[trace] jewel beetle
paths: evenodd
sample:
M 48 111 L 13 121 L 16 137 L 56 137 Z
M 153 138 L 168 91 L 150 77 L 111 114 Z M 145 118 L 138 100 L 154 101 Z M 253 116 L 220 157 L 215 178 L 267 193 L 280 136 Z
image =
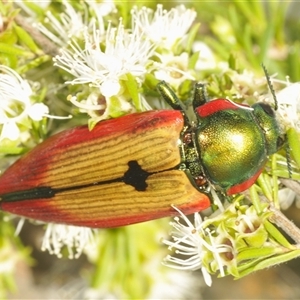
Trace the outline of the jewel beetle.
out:
M 22 157 L 7 169 L 0 178 L 0 208 L 5 211 L 41 221 L 99 228 L 122 226 L 178 214 L 171 205 L 180 209 L 183 213 L 188 214 L 204 210 L 210 206 L 210 199 L 209 195 L 211 186 L 225 194 L 230 195 L 243 191 L 252 185 L 259 175 L 269 155 L 276 152 L 282 142 L 280 131 L 273 109 L 268 104 L 258 103 L 251 107 L 236 104 L 226 99 L 206 100 L 205 85 L 199 83 L 195 85 L 193 101 L 193 105 L 196 123 L 189 120 L 185 107 L 172 90 L 165 82 L 159 82 L 157 89 L 173 110 L 156 110 L 131 114 L 98 123 L 90 132 L 86 126 L 75 127 L 59 133 L 44 141 Z

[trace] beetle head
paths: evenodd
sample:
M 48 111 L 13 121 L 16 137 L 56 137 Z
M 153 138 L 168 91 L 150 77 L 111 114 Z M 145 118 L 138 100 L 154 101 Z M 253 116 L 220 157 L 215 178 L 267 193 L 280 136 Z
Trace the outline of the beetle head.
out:
M 261 128 L 263 132 L 265 137 L 267 154 L 270 155 L 276 153 L 280 147 L 284 144 L 284 139 L 275 116 L 275 112 L 270 105 L 263 103 L 257 103 L 252 106 L 253 110 L 254 109 L 253 113 L 257 122 Z

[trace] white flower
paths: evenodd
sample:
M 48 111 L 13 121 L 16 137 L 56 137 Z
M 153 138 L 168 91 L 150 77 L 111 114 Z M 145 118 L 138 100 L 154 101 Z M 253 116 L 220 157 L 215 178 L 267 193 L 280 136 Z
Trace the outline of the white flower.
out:
M 22 254 L 15 249 L 15 245 L 11 244 L 11 243 L 8 239 L 3 237 L 0 239 L 2 239 L 0 251 L 0 274 L 2 282 L 3 280 L 3 276 L 8 275 L 12 275 L 16 268 L 19 262 L 23 259 Z
M 3 30 L 4 22 L 3 17 L 0 13 L 0 29 L 1 33 Z
M 278 192 L 278 197 L 280 202 L 280 206 L 282 210 L 286 210 L 293 204 L 295 199 L 297 195 L 294 191 L 289 188 L 281 188 Z
M 37 15 L 35 11 L 30 8 L 31 7 L 26 5 L 29 5 L 24 1 L 15 1 L 14 4 L 15 5 L 19 6 L 28 16 L 29 14 L 29 19 L 36 19 Z M 35 5 L 37 5 L 46 10 L 48 7 L 51 1 L 52 0 L 45 0 L 41 1 L 35 1 Z
M 20 77 L 15 71 L 5 66 L 0 66 L 0 126 L 2 123 L 2 128 L 0 136 L 0 140 L 7 138 L 11 140 L 17 140 L 20 135 L 20 128 L 16 125 L 20 123 L 28 116 L 34 120 L 41 120 L 44 116 L 48 116 L 48 107 L 42 103 L 31 103 L 32 90 L 28 82 Z
M 259 97 L 260 94 L 265 91 L 265 78 L 264 76 L 260 77 L 256 77 L 254 73 L 250 71 L 246 70 L 245 69 L 242 73 L 234 72 L 231 77 L 231 79 L 233 83 L 236 90 L 236 98 L 246 98 L 249 96 L 254 96 Z
M 87 1 L 83 5 L 83 11 L 79 11 L 74 8 L 68 1 L 64 0 L 62 2 L 65 8 L 64 11 L 57 16 L 52 14 L 48 9 L 46 12 L 46 17 L 44 21 L 45 25 L 38 23 L 33 24 L 45 35 L 60 47 L 64 47 L 69 43 L 72 38 L 76 37 L 80 38 L 84 29 L 89 28 L 93 28 L 95 22 L 95 18 L 91 17 L 88 21 L 88 9 L 87 4 L 89 6 L 96 16 L 98 28 L 102 34 L 105 34 L 103 17 L 116 10 L 115 4 L 110 0 L 105 0 L 100 3 L 92 1 Z M 20 6 L 24 9 L 24 5 Z
M 196 70 L 201 71 L 211 69 L 215 69 L 213 68 L 219 67 L 224 70 L 228 68 L 228 64 L 224 62 L 218 64 L 214 55 L 213 52 L 208 45 L 203 42 L 199 41 L 195 41 L 193 45 L 193 52 L 199 52 L 199 58 L 195 66 Z
M 95 123 L 101 120 L 106 119 L 110 117 L 110 111 L 106 108 L 114 106 L 110 98 L 106 98 L 94 92 L 91 92 L 87 99 L 80 102 L 78 101 L 76 96 L 68 96 L 68 100 L 76 106 L 80 108 L 80 111 L 88 113 L 91 118 L 92 118 Z M 130 103 L 121 95 L 117 99 L 118 110 L 122 112 L 130 111 L 131 107 Z M 147 103 L 141 98 L 141 102 L 145 108 L 151 109 L 146 106 Z
M 87 112 L 92 116 L 95 111 L 103 111 L 106 107 L 105 100 L 103 104 L 99 104 L 99 94 L 95 92 L 91 92 L 87 99 L 87 100 L 79 102 L 76 96 L 69 96 L 68 99 L 71 103 L 80 108 L 80 111 Z
M 195 80 L 194 76 L 189 73 L 188 66 L 188 62 L 189 58 L 187 53 L 184 52 L 178 56 L 174 56 L 173 54 L 156 54 L 160 59 L 161 63 L 154 63 L 154 69 L 157 69 L 157 71 L 154 71 L 154 74 L 157 79 L 166 81 L 169 84 L 174 87 L 178 87 L 183 81 L 188 80 Z
M 120 81 L 126 73 L 130 73 L 136 77 L 143 77 L 146 72 L 146 64 L 152 52 L 153 47 L 147 39 L 141 34 L 137 30 L 130 34 L 126 31 L 120 20 L 118 28 L 113 28 L 110 23 L 106 33 L 105 42 L 105 50 L 101 49 L 100 44 L 103 40 L 101 32 L 94 27 L 92 35 L 88 33 L 88 28 L 85 28 L 84 33 L 85 41 L 84 39 L 85 46 L 83 50 L 74 40 L 70 45 L 72 50 L 62 50 L 61 55 L 54 57 L 55 65 L 65 70 L 76 77 L 74 80 L 65 82 L 68 84 L 88 84 L 99 88 L 101 94 L 106 97 L 110 97 L 118 94 L 121 89 Z
M 47 228 L 43 239 L 42 248 L 43 251 L 49 251 L 50 254 L 54 254 L 58 256 L 58 257 L 62 257 L 61 251 L 63 247 L 67 247 L 70 259 L 74 258 L 78 258 L 82 253 L 82 251 L 89 247 L 93 247 L 93 229 L 84 227 L 48 223 Z
M 11 140 L 14 141 L 18 139 L 20 134 L 20 131 L 17 125 L 13 122 L 6 122 L 5 124 L 4 122 L 2 129 L 0 137 L 0 141 L 6 138 Z
M 86 22 L 84 21 L 82 15 L 84 14 L 75 10 L 67 1 L 62 1 L 65 7 L 65 11 L 59 15 L 59 19 L 50 12 L 52 11 L 47 10 L 46 13 L 47 18 L 45 18 L 45 22 L 49 25 L 49 29 L 40 23 L 34 24 L 40 31 L 55 43 L 60 46 L 65 46 L 72 37 L 77 36 L 81 33 L 84 27 Z
M 194 226 L 188 219 L 181 211 L 174 207 L 180 214 L 181 219 L 187 224 L 185 225 L 180 222 L 180 218 L 176 217 L 174 218 L 175 222 L 171 222 L 171 224 L 175 230 L 171 233 L 173 242 L 166 240 L 162 242 L 169 246 L 169 250 L 176 249 L 175 253 L 180 255 L 184 258 L 173 257 L 169 255 L 166 257 L 163 263 L 165 265 L 176 269 L 189 270 L 194 270 L 201 269 L 205 282 L 210 287 L 212 283 L 211 277 L 207 269 L 203 266 L 202 259 L 205 251 L 208 249 L 212 250 L 215 256 L 219 258 L 219 252 L 217 248 L 209 244 L 204 240 L 203 236 L 206 236 L 206 234 L 202 228 L 202 221 L 201 216 L 197 213 L 194 214 Z
M 195 293 L 199 292 L 198 289 L 202 288 L 204 285 L 193 273 L 189 272 L 183 272 L 180 270 L 171 269 L 167 270 L 162 270 L 157 268 L 151 267 L 151 274 L 153 277 L 153 282 L 150 294 L 147 295 L 147 299 L 194 299 Z M 198 295 L 197 299 L 203 299 Z M 155 263 L 159 263 L 157 260 Z
M 137 27 L 141 31 L 145 32 L 145 33 L 151 40 L 153 42 L 161 47 L 165 47 L 166 49 L 170 49 L 178 40 L 183 38 L 192 24 L 196 17 L 196 12 L 190 9 L 186 9 L 184 5 L 181 5 L 168 11 L 163 9 L 163 7 L 160 3 L 157 8 L 153 16 L 153 10 L 143 7 L 139 10 L 135 6 L 132 10 L 133 28 Z
M 89 6 L 93 9 L 97 17 L 98 21 L 101 20 L 103 19 L 101 18 L 108 15 L 111 13 L 116 11 L 116 7 L 112 0 L 103 0 L 102 2 L 90 1 L 86 1 Z
M 282 210 L 286 210 L 292 206 L 294 203 L 297 208 L 300 208 L 300 196 L 294 191 L 289 188 L 281 188 L 278 193 L 279 203 L 280 201 L 280 207 Z
M 278 103 L 278 112 L 281 118 L 282 123 L 288 128 L 291 127 L 295 128 L 300 133 L 300 82 L 296 83 L 290 84 L 285 88 L 276 94 L 276 96 Z
M 28 113 L 29 117 L 35 121 L 41 121 L 43 117 L 49 114 L 49 109 L 45 104 L 41 103 L 35 103 L 29 108 Z

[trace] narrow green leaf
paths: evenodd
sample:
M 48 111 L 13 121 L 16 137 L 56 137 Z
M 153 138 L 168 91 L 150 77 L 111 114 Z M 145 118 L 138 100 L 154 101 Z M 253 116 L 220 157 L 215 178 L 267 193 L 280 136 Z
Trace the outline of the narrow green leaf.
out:
M 141 104 L 138 91 L 138 86 L 134 76 L 132 74 L 128 73 L 129 74 L 126 74 L 127 79 L 125 82 L 125 84 L 132 99 L 134 105 L 137 110 L 137 111 L 141 111 Z
M 13 69 L 16 69 L 19 61 L 17 56 L 4 53 L 1 53 L 0 56 L 0 64 L 2 64 L 8 66 Z
M 246 24 L 244 28 L 244 33 L 242 37 L 243 46 L 250 64 L 251 64 L 253 68 L 257 67 L 260 62 L 258 62 L 257 57 L 254 53 L 253 50 L 253 43 L 251 33 L 252 33 L 252 29 L 250 25 L 251 24 Z
M 288 73 L 290 77 L 291 81 L 300 81 L 300 62 L 299 58 L 300 48 L 300 43 L 299 41 L 295 41 L 290 47 L 289 45 L 289 50 L 287 59 L 286 63 L 289 67 L 289 69 Z
M 256 258 L 268 257 L 277 253 L 276 248 L 272 247 L 262 247 L 258 248 L 253 248 L 247 249 L 238 253 L 237 258 L 238 261 L 240 262 L 244 260 L 248 260 Z
M 240 36 L 240 32 L 241 28 L 239 18 L 239 16 L 237 12 L 237 8 L 233 5 L 230 5 L 228 10 L 229 18 L 229 22 L 231 26 L 234 31 L 235 38 L 238 40 L 242 38 L 242 36 Z M 218 15 L 217 17 L 219 17 Z
M 191 100 L 192 92 L 194 88 L 194 82 L 190 80 L 186 80 L 179 86 L 178 90 L 178 94 L 183 103 L 187 104 L 187 101 Z
M 255 208 L 255 209 L 259 215 L 262 211 L 262 205 L 259 197 L 257 191 L 257 187 L 256 185 L 252 185 L 249 190 L 250 194 L 251 200 Z
M 272 43 L 275 29 L 272 22 L 270 22 L 270 23 L 266 28 L 263 33 L 260 37 L 260 43 L 259 41 L 260 47 L 259 57 L 258 60 L 265 63 L 267 62 L 267 52 L 269 51 L 271 43 Z
M 276 169 L 277 165 L 276 155 L 272 155 L 271 159 L 272 173 L 272 179 L 273 185 L 272 192 L 273 200 L 275 208 L 279 209 L 280 207 L 278 196 L 279 187 L 278 184 L 278 177 L 274 174 L 273 170 Z
M 18 155 L 24 152 L 24 148 L 20 147 L 3 146 L 1 144 L 0 149 L 0 154 L 7 154 L 14 155 Z
M 0 42 L 0 53 L 10 54 L 11 55 L 15 55 L 24 56 L 29 58 L 34 56 L 31 52 L 24 50 L 15 46 Z
M 150 90 L 151 93 L 155 88 L 159 82 L 159 81 L 153 74 L 149 73 L 148 72 L 145 76 L 145 80 L 144 84 L 146 88 Z M 156 91 L 155 94 L 157 93 Z
M 299 133 L 294 129 L 296 128 L 291 128 L 287 130 L 287 134 L 288 144 L 289 145 L 291 154 L 298 166 L 300 167 L 300 138 Z
M 35 53 L 42 52 L 36 44 L 30 35 L 21 27 L 17 25 L 14 25 L 14 29 L 21 42 L 25 44 L 29 49 Z
M 272 16 L 272 20 L 274 20 L 274 32 L 275 38 L 278 44 L 282 46 L 284 46 L 286 42 L 285 39 L 285 30 L 283 30 L 285 27 L 286 18 L 287 14 L 287 11 L 290 5 L 289 1 L 278 1 L 277 7 L 276 8 Z
M 195 39 L 198 34 L 200 25 L 200 23 L 195 23 L 189 31 L 188 38 L 187 36 L 187 41 L 185 49 L 186 52 L 189 53 L 192 51 L 192 47 L 194 43 Z
M 1 33 L 0 34 L 0 42 L 6 44 L 13 45 L 17 43 L 18 39 L 18 38 L 15 32 L 12 31 L 14 30 L 11 30 L 7 29 L 7 30 Z
M 244 1 L 234 0 L 235 5 L 239 8 L 239 15 L 245 20 L 246 18 L 250 24 L 258 26 L 258 23 L 261 23 L 264 18 L 263 8 L 262 3 L 255 1 Z
M 36 1 L 24 1 L 24 5 L 25 5 L 32 11 L 37 15 L 41 16 L 45 14 L 45 10 L 41 5 L 35 4 L 38 2 Z
M 32 69 L 37 68 L 44 63 L 50 61 L 52 61 L 52 57 L 48 55 L 44 55 L 37 57 L 38 58 L 32 60 L 26 64 L 23 65 L 16 69 L 18 70 L 16 70 L 19 74 L 23 74 Z
M 89 131 L 90 131 L 94 128 L 97 123 L 97 121 L 93 119 L 88 119 L 88 127 Z
M 193 53 L 192 56 L 190 56 L 188 64 L 188 69 L 192 70 L 195 69 L 196 64 L 199 58 L 200 55 L 201 57 L 201 55 L 200 51 Z
M 274 170 L 273 172 L 276 176 L 285 178 L 289 178 L 289 175 L 288 170 Z M 296 180 L 300 180 L 300 174 L 294 172 L 292 175 L 292 179 Z
M 253 271 L 253 267 L 263 259 L 265 259 L 266 258 L 262 258 L 258 257 L 259 258 L 254 258 L 250 260 L 246 261 L 245 261 L 238 266 L 238 268 L 239 274 L 240 274 L 246 271 L 247 269 L 250 274 L 252 269 Z M 237 277 L 239 278 L 242 276 Z
M 258 177 L 257 181 L 259 184 L 262 190 L 266 197 L 270 200 L 272 200 L 272 191 L 270 187 L 269 180 L 269 179 L 268 175 L 264 174 L 262 174 Z
M 264 226 L 265 228 L 272 237 L 277 242 L 282 246 L 289 249 L 294 249 L 294 246 L 291 245 L 282 234 L 270 221 L 266 220 L 264 222 Z
M 229 68 L 234 69 L 232 70 L 236 70 L 237 68 L 237 62 L 236 55 L 235 55 L 232 53 L 230 53 L 228 60 Z
M 274 266 L 284 262 L 287 262 L 295 258 L 298 258 L 300 255 L 300 249 L 296 249 L 296 250 L 286 253 L 278 255 L 276 255 L 266 259 L 263 259 L 252 268 L 248 269 L 247 269 L 244 271 L 240 272 L 240 278 L 249 274 L 255 271 L 256 271 L 268 268 L 272 266 Z
M 121 102 L 122 100 L 116 96 L 113 96 L 109 98 L 109 100 L 107 109 L 108 111 L 108 115 L 113 118 L 116 118 L 121 116 L 125 114 L 127 112 L 123 110 L 122 109 L 122 104 Z

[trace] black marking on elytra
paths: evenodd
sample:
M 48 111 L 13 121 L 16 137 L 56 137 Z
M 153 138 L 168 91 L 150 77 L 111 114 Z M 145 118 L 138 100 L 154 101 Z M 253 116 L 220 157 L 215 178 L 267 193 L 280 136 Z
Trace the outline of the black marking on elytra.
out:
M 0 196 L 0 202 L 12 202 L 25 200 L 44 199 L 51 198 L 60 193 L 67 191 L 74 190 L 78 190 L 89 187 L 93 186 L 102 185 L 119 182 L 124 182 L 125 184 L 133 186 L 137 191 L 146 191 L 148 185 L 147 185 L 146 181 L 148 177 L 155 173 L 148 172 L 142 169 L 142 168 L 137 161 L 128 161 L 128 170 L 124 174 L 124 176 L 119 178 L 98 182 L 94 182 L 90 184 L 75 186 L 68 187 L 64 188 L 53 188 L 45 186 L 39 187 L 34 188 L 26 190 L 9 193 Z M 167 171 L 168 170 L 164 170 L 160 172 Z
M 26 200 L 31 199 L 47 198 L 51 198 L 55 196 L 55 190 L 49 187 L 38 187 L 32 189 L 21 191 L 14 192 L 2 195 L 0 195 L 0 198 L 1 202 L 10 202 Z
M 128 164 L 129 168 L 124 174 L 123 180 L 122 181 L 126 184 L 133 186 L 137 191 L 145 191 L 147 187 L 147 185 L 146 180 L 151 173 L 147 173 L 149 172 L 143 170 L 137 161 L 129 161 Z

